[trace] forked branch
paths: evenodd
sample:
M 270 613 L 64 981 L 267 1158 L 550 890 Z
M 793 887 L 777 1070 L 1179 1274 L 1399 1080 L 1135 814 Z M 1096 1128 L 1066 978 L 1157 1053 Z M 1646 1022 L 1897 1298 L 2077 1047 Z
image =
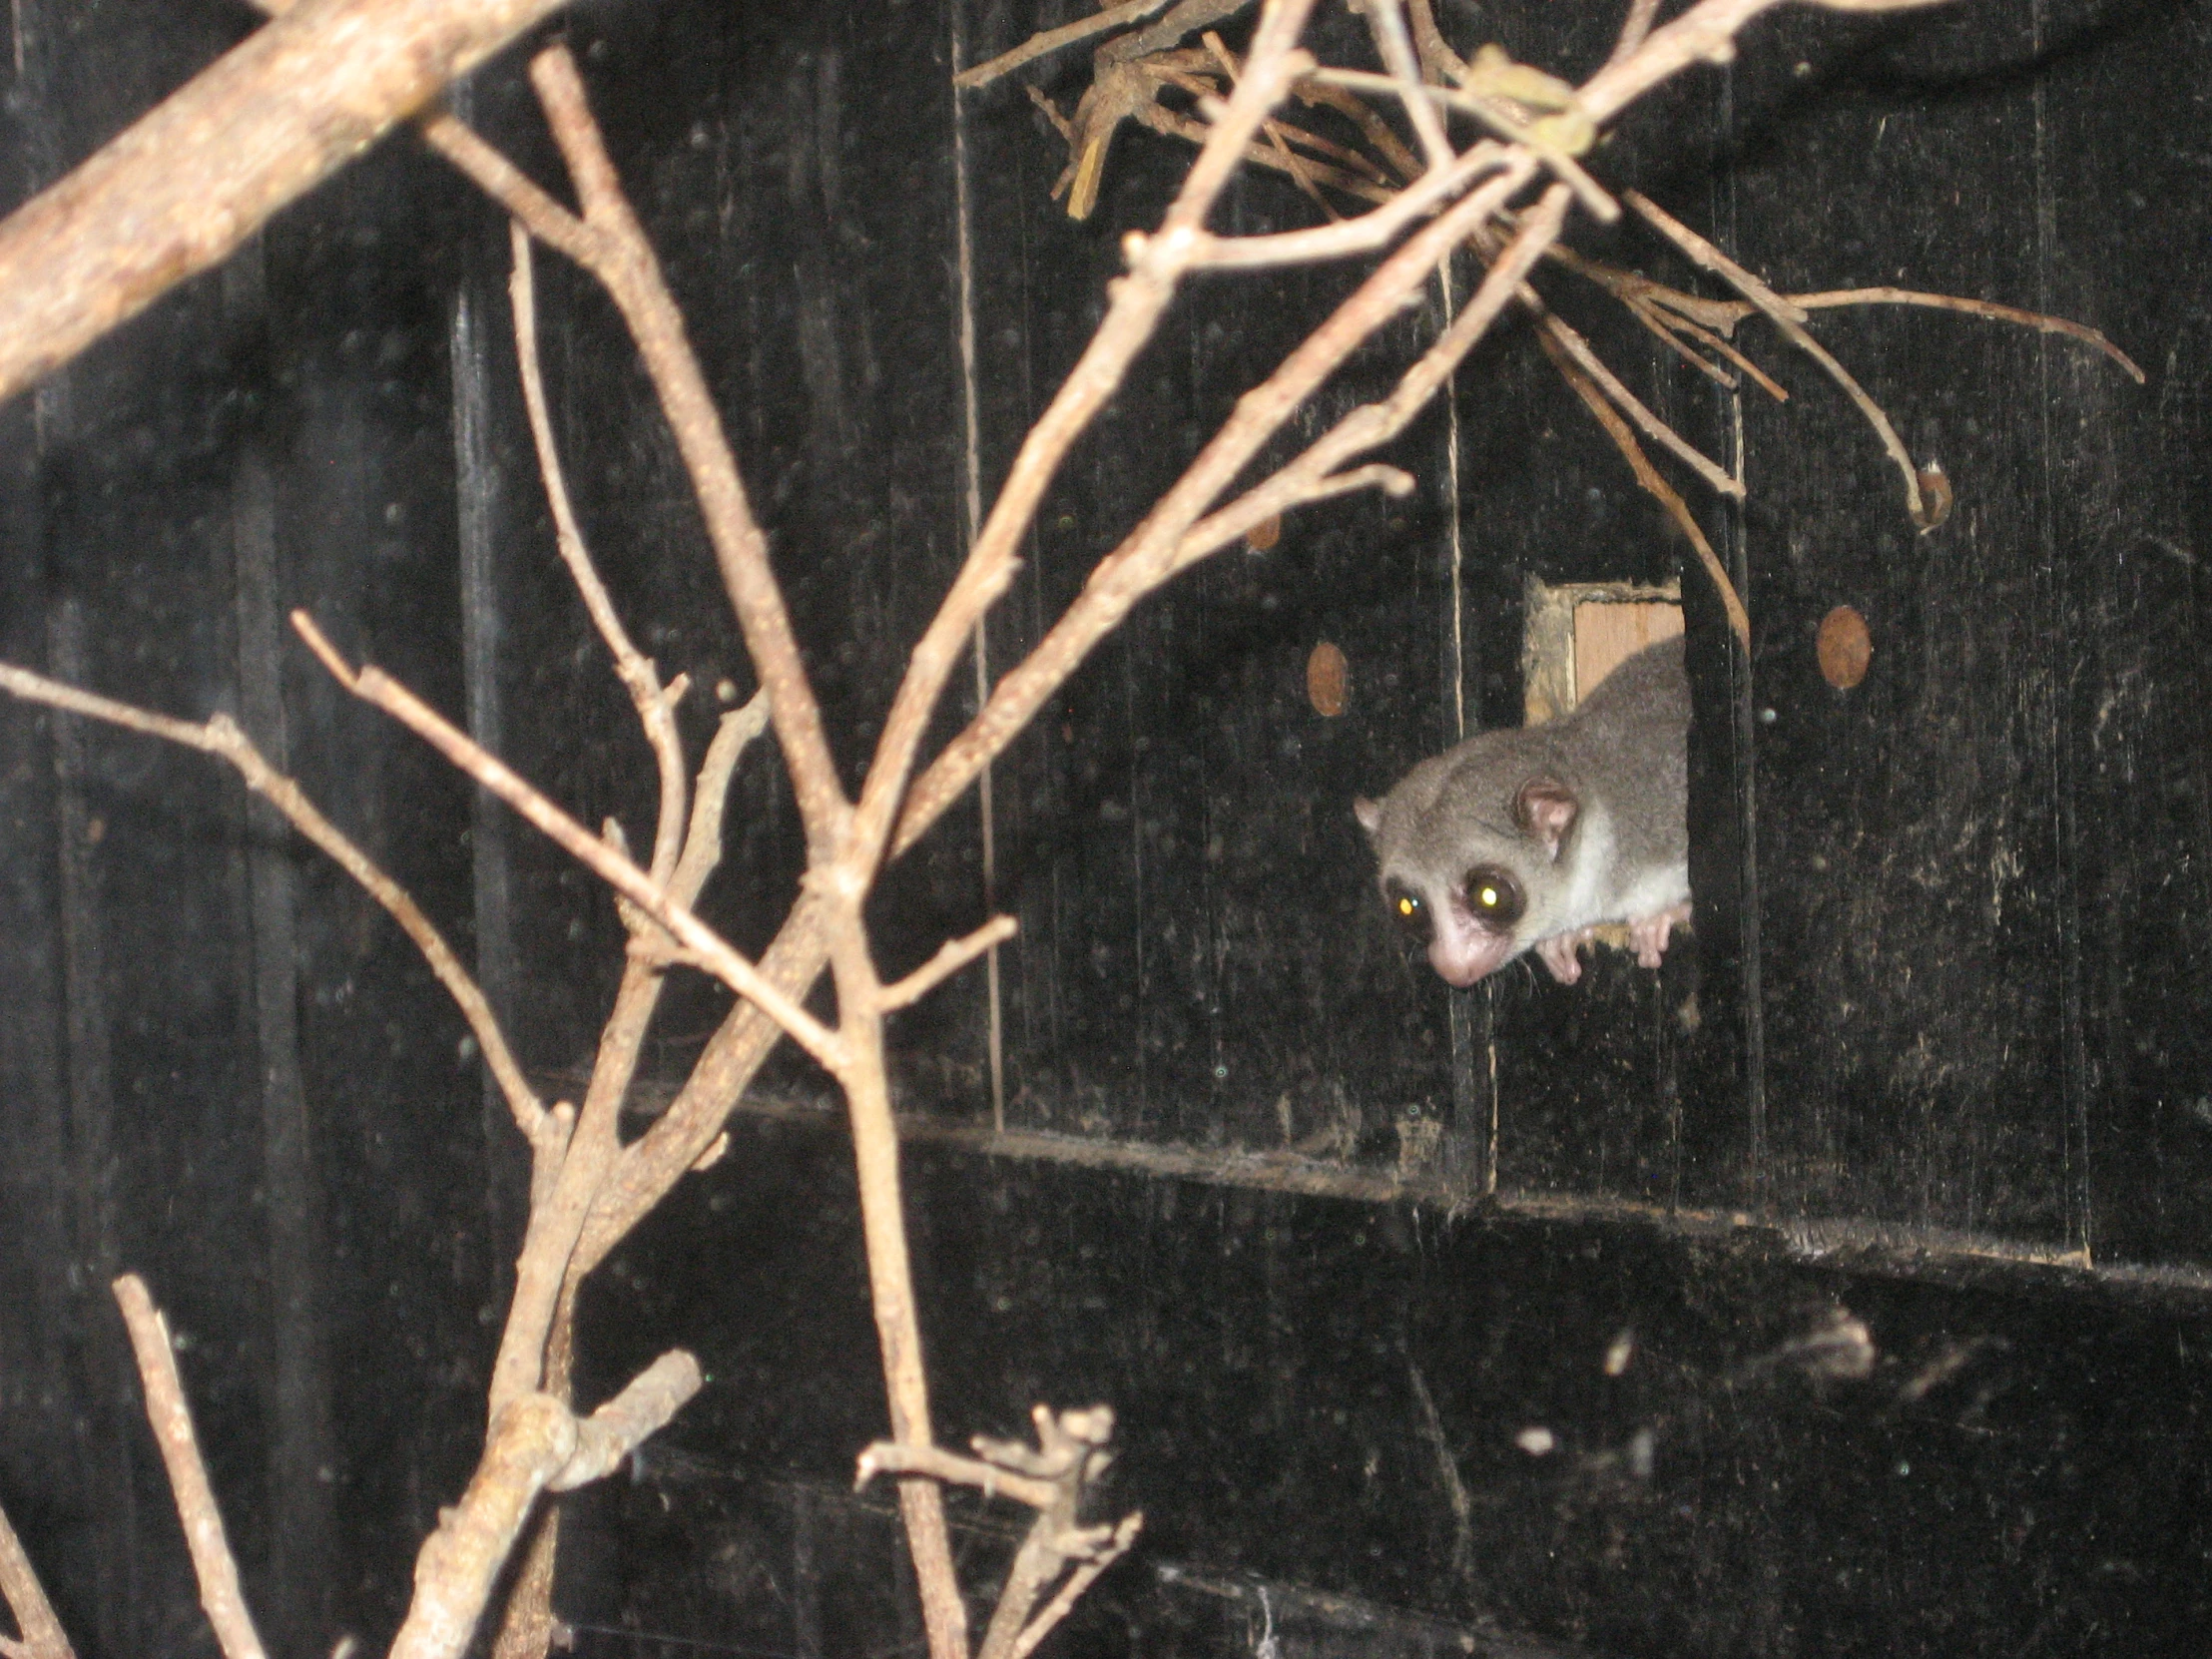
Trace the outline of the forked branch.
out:
M 535 1145 L 553 1131 L 552 1120 L 524 1076 L 480 988 L 412 897 L 320 814 L 290 778 L 272 767 L 231 718 L 220 714 L 203 723 L 186 722 L 93 694 L 11 665 L 0 665 L 0 690 L 25 702 L 139 732 L 215 756 L 235 768 L 250 789 L 271 803 L 301 833 L 341 867 L 400 924 L 460 1010 L 525 1139 Z

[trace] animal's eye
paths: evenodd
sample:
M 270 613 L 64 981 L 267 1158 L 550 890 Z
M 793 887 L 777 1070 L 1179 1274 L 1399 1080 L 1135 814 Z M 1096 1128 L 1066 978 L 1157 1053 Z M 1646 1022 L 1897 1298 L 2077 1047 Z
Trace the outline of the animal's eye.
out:
M 1478 921 L 1495 928 L 1509 927 L 1520 918 L 1525 908 L 1525 899 L 1522 889 L 1511 873 L 1497 866 L 1478 865 L 1469 869 L 1465 877 L 1464 896 L 1467 909 Z
M 1432 935 L 1432 921 L 1427 905 L 1418 893 L 1393 878 L 1386 885 L 1385 896 L 1392 914 L 1416 943 L 1426 943 Z

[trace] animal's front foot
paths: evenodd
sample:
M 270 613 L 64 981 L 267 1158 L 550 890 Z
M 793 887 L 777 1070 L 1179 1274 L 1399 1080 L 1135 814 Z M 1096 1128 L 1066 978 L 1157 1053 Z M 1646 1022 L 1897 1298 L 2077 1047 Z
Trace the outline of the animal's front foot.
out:
M 1557 982 L 1567 985 L 1575 984 L 1581 976 L 1582 968 L 1578 952 L 1579 946 L 1594 939 L 1594 929 L 1586 927 L 1575 931 L 1556 935 L 1537 941 L 1533 948 Z
M 1648 917 L 1633 918 L 1628 922 L 1629 939 L 1639 965 L 1655 969 L 1661 966 L 1672 928 L 1677 923 L 1686 925 L 1691 921 L 1692 903 L 1687 900 Z

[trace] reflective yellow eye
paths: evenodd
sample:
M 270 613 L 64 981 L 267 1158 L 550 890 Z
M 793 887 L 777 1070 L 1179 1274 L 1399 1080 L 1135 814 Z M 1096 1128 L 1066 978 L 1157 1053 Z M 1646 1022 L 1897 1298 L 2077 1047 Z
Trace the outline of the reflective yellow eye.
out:
M 1397 901 L 1398 913 L 1402 916 L 1408 917 L 1412 915 L 1416 907 L 1414 902 L 1411 898 L 1401 895 Z
M 1485 885 L 1478 891 L 1477 898 L 1480 905 L 1485 908 L 1495 908 L 1499 902 L 1500 896 L 1497 888 L 1493 885 Z

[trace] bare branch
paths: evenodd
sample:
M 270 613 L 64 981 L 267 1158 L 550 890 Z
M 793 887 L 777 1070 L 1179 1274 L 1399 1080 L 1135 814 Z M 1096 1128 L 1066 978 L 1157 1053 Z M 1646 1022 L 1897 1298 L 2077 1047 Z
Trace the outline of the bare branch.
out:
M 1026 1659 L 1048 1633 L 1064 1618 L 1095 1579 L 1129 1549 L 1145 1520 L 1141 1511 L 1133 1511 L 1116 1524 L 1108 1537 L 1076 1566 L 1050 1602 L 1032 1620 L 1009 1647 L 1007 1659 Z
M 780 588 L 770 566 L 767 541 L 754 516 L 720 418 L 651 246 L 620 190 L 570 54 L 557 45 L 534 58 L 530 74 L 585 210 L 580 262 L 605 285 L 633 335 L 683 457 L 756 671 L 771 695 L 771 710 L 812 847 L 827 853 L 841 843 L 851 810 L 842 791 Z
M 73 1649 L 6 1514 L 0 1511 L 0 1589 L 14 1617 L 21 1639 L 0 1638 L 9 1659 L 74 1659 Z
M 1421 144 L 1431 170 L 1449 165 L 1454 153 L 1435 110 L 1420 94 L 1422 76 L 1397 0 L 1364 0 L 1371 31 L 1390 81 Z
M 639 1441 L 662 1426 L 699 1388 L 704 1379 L 693 1357 L 676 1350 L 657 1361 L 615 1399 L 581 1425 L 562 1401 L 543 1391 L 526 1393 L 497 1411 L 482 1456 L 461 1500 L 445 1512 L 417 1556 L 414 1599 L 390 1651 L 390 1659 L 458 1659 L 472 1637 L 493 1584 L 541 1490 L 570 1488 L 606 1472 Z
M 643 1441 L 661 1429 L 704 1385 L 704 1376 L 694 1356 L 678 1349 L 662 1355 L 621 1391 L 577 1425 L 574 1449 L 547 1483 L 553 1491 L 571 1490 L 609 1473 Z
M 1195 32 L 1243 11 L 1252 0 L 1179 0 L 1167 16 L 1156 22 L 1101 46 L 1096 57 L 1103 66 L 1131 61 L 1171 48 Z
M 1112 284 L 1109 311 L 1055 397 L 1027 434 L 993 507 L 937 615 L 914 648 L 869 768 L 854 825 L 854 853 L 872 867 L 891 831 L 928 719 L 968 640 L 973 622 L 1004 592 L 1015 571 L 1014 549 L 1068 448 L 1114 392 L 1192 264 L 1207 216 L 1265 117 L 1312 60 L 1295 48 L 1312 0 L 1275 0 L 1264 11 L 1240 80 L 1155 236 L 1130 245 L 1131 274 Z
M 946 941 L 928 961 L 908 975 L 881 991 L 877 1004 L 886 1013 L 910 1005 L 993 946 L 1015 935 L 1019 927 L 1012 916 L 1001 915 L 960 939 Z
M 1608 60 L 1608 67 L 1626 60 L 1640 47 L 1649 35 L 1659 10 L 1659 0 L 1632 0 L 1621 33 Z
M 1408 368 L 1387 400 L 1354 409 L 1291 463 L 1232 503 L 1194 525 L 1177 550 L 1174 566 L 1178 571 L 1243 536 L 1253 526 L 1301 502 L 1337 492 L 1329 486 L 1377 470 L 1363 467 L 1351 473 L 1336 472 L 1348 459 L 1395 437 L 1445 381 L 1488 327 L 1563 223 L 1568 190 L 1558 185 L 1522 221 L 1517 235 L 1449 328 Z
M 1309 266 L 1320 261 L 1369 253 L 1387 244 L 1406 226 L 1485 175 L 1505 167 L 1507 154 L 1503 144 L 1477 144 L 1447 167 L 1425 174 L 1371 213 L 1317 230 L 1283 230 L 1265 237 L 1218 237 L 1202 232 L 1189 264 L 1215 270 L 1265 270 L 1274 266 Z M 1140 233 L 1132 233 L 1139 249 L 1147 239 Z
M 724 714 L 701 767 L 682 854 L 667 888 L 672 901 L 690 908 L 724 853 L 722 827 L 730 782 L 745 751 L 765 730 L 769 719 L 768 693 L 763 689 L 741 708 Z
M 1246 164 L 1296 177 L 1303 175 L 1343 195 L 1379 205 L 1387 203 L 1396 192 L 1396 186 L 1380 183 L 1362 174 L 1322 163 L 1289 159 L 1270 148 L 1256 144 L 1248 146 L 1244 159 Z M 1197 145 L 1205 143 L 1211 130 L 1205 123 L 1153 103 L 1135 110 L 1134 119 L 1150 130 Z
M 855 1490 L 863 1488 L 879 1475 L 919 1474 L 950 1483 L 973 1486 L 987 1497 L 1004 1495 L 1038 1508 L 1049 1507 L 1058 1497 L 1057 1487 L 1049 1480 L 1023 1474 L 981 1459 L 964 1456 L 933 1445 L 913 1445 L 890 1441 L 875 1441 L 863 1450 L 856 1461 Z
M 1640 487 L 1657 499 L 1694 548 L 1723 605 L 1733 632 L 1747 653 L 1751 644 L 1749 617 L 1729 575 L 1684 499 L 1650 462 L 1629 425 L 1602 391 L 1587 377 L 1548 330 L 1538 330 L 1539 343 L 1628 461 Z
M 974 90 L 1055 51 L 1152 15 L 1168 4 L 1170 0 L 1126 0 L 1070 24 L 1034 35 L 1020 46 L 954 76 L 953 85 L 957 90 Z
M 535 1146 L 547 1134 L 550 1121 L 543 1105 L 529 1085 L 479 987 L 414 899 L 325 818 L 290 778 L 275 770 L 229 716 L 219 714 L 203 725 L 177 720 L 74 688 L 12 665 L 0 665 L 0 689 L 22 700 L 147 734 L 218 757 L 235 767 L 248 787 L 268 801 L 301 833 L 350 876 L 402 927 L 460 1010 L 524 1137 Z
M 1852 400 L 1877 434 L 1902 477 L 1911 519 L 1924 533 L 1936 526 L 1923 500 L 1916 465 L 1887 414 L 1850 373 L 1804 326 L 1805 311 L 1781 296 L 1706 240 L 1633 190 L 1625 195 L 1631 206 L 1699 266 L 1724 277 L 1774 322 L 1795 345 L 1821 365 Z
M 165 1465 L 201 1591 L 201 1600 L 226 1659 L 265 1659 L 265 1651 L 243 1598 L 237 1566 L 198 1448 L 190 1410 L 181 1385 L 167 1324 L 140 1278 L 127 1274 L 114 1282 L 113 1291 L 126 1323 L 146 1397 L 147 1410 Z
M 1554 174 L 1572 187 L 1586 211 L 1605 224 L 1618 220 L 1620 209 L 1613 199 L 1566 150 L 1548 140 L 1529 124 L 1508 113 L 1498 101 L 1450 88 L 1406 83 L 1389 76 L 1332 68 L 1319 71 L 1308 79 L 1352 91 L 1368 91 L 1395 96 L 1409 107 L 1434 103 L 1475 117 L 1501 139 L 1526 147 Z
M 676 906 L 636 863 L 613 849 L 399 683 L 370 666 L 352 671 L 303 611 L 292 612 L 292 624 L 333 677 L 353 695 L 391 715 L 446 756 L 453 765 L 495 795 L 696 953 L 715 976 L 758 1005 L 834 1074 L 848 1061 L 844 1043 L 761 974 L 756 967 L 685 907 Z
M 1603 68 L 1579 89 L 1580 101 L 1592 120 L 1602 123 L 1658 84 L 1693 64 L 1727 65 L 1735 60 L 1735 36 L 1751 21 L 1782 0 L 1701 0 L 1670 23 L 1656 29 L 1633 53 Z
M 674 1100 L 642 1137 L 623 1150 L 616 1170 L 594 1196 L 590 1214 L 577 1244 L 571 1275 L 589 1273 L 708 1149 L 743 1091 L 777 1041 L 780 1028 L 750 1003 L 740 1003 L 719 1027 Z M 828 962 L 826 906 L 818 896 L 805 891 L 760 961 L 763 974 L 793 997 L 805 996 Z
M 139 311 L 177 282 L 224 260 L 283 206 L 305 194 L 459 77 L 555 9 L 555 0 L 305 0 L 293 13 L 255 33 L 0 225 L 0 400 L 12 396 Z
M 529 234 L 519 221 L 510 220 L 511 262 L 510 294 L 520 374 L 531 432 L 555 527 L 557 547 L 594 624 L 612 654 L 618 676 L 628 692 L 655 757 L 660 781 L 660 803 L 649 874 L 658 885 L 668 882 L 682 847 L 686 813 L 686 775 L 682 747 L 673 712 L 685 682 L 664 692 L 655 664 L 635 648 L 593 564 L 567 489 L 546 400 L 538 344 L 533 273 Z
M 1467 235 L 1527 179 L 1535 164 L 1524 156 L 1408 239 L 1262 384 L 1240 398 L 1236 411 L 1142 523 L 1096 567 L 1083 593 L 1027 659 L 1002 678 L 982 711 L 916 781 L 899 822 L 893 852 L 909 845 L 1022 727 L 1089 651 L 1139 599 L 1180 566 L 1186 531 L 1218 494 L 1242 471 L 1268 437 Z M 1151 242 L 1136 251 L 1140 261 L 1150 255 Z
M 1580 334 L 1547 307 L 1530 287 L 1518 296 L 1541 320 L 1540 326 L 1596 385 L 1647 434 L 1688 465 L 1715 492 L 1739 499 L 1745 495 L 1744 485 L 1690 444 L 1651 411 L 1608 368 Z
M 1899 305 L 1942 309 L 2032 328 L 2042 332 L 2059 334 L 2084 342 L 2109 357 L 2140 385 L 2148 381 L 2144 370 L 2126 353 L 2097 328 L 2052 315 L 1987 301 L 1886 286 L 1878 286 L 1783 296 L 1802 310 L 1869 305 Z
M 1446 42 L 1436 24 L 1431 0 L 1409 0 L 1412 35 L 1425 80 L 1437 84 L 1454 84 L 1463 80 L 1468 72 L 1468 64 Z

